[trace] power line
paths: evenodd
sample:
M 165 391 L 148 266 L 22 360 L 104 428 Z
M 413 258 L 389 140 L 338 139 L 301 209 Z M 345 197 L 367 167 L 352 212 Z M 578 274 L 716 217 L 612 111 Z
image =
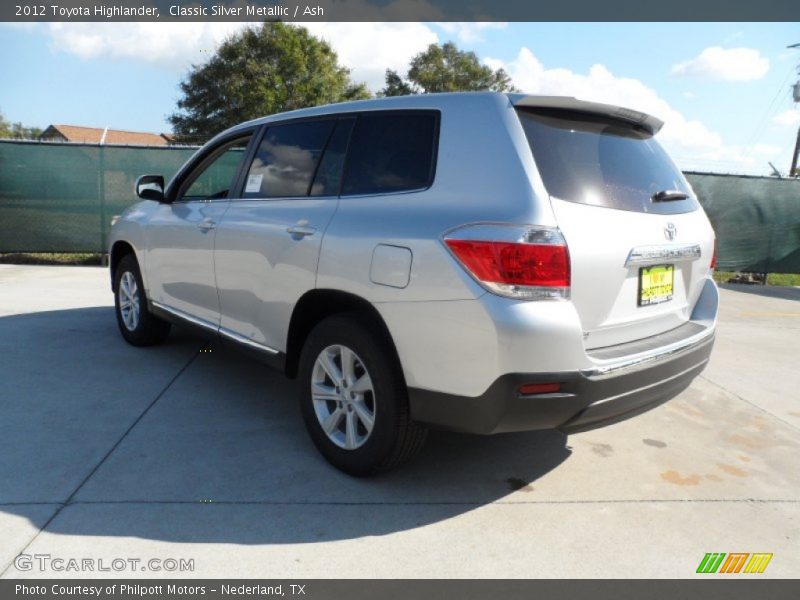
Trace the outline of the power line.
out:
M 745 158 L 749 158 L 755 146 L 758 142 L 763 134 L 766 121 L 773 116 L 781 104 L 775 105 L 776 100 L 780 97 L 782 91 L 787 97 L 789 96 L 787 84 L 794 71 L 793 65 L 789 69 L 785 77 L 778 88 L 776 93 L 769 104 L 757 126 L 751 135 L 746 145 L 744 154 Z
M 800 154 L 800 128 L 799 126 L 795 145 L 793 153 L 792 161 L 789 173 L 790 177 L 800 176 L 800 172 L 797 168 L 798 164 L 798 158 Z M 793 87 L 793 100 L 796 104 L 800 102 L 800 62 L 797 66 L 798 80 Z M 799 43 L 788 46 L 788 48 L 800 48 L 800 43 Z

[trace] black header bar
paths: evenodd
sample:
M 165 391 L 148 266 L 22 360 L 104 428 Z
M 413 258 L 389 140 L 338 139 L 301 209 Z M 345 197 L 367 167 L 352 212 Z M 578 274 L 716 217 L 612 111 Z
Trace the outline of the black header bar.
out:
M 321 580 L 309 579 L 277 580 L 173 579 L 167 580 L 95 579 L 29 580 L 21 579 L 0 581 L 0 599 L 7 600 L 187 600 L 194 598 L 209 600 L 269 600 L 276 598 L 299 600 L 402 600 L 440 600 L 454 598 L 461 600 L 545 600 L 695 600 L 796 600 L 800 591 L 800 580 L 766 580 L 751 576 L 734 576 L 724 579 L 711 575 L 703 579 L 683 580 L 358 580 Z
M 796 21 L 800 15 L 798 0 L 675 0 L 658 1 L 636 0 L 321 0 L 306 2 L 291 0 L 136 0 L 4 0 L 0 5 L 0 21 L 16 22 L 193 21 L 251 21 L 278 20 L 290 22 L 309 22 L 313 21 L 348 22 L 434 21 L 455 22 L 492 21 L 501 22 L 539 21 L 627 22 L 702 21 Z M 681 44 L 680 24 L 676 23 L 675 36 L 668 43 Z

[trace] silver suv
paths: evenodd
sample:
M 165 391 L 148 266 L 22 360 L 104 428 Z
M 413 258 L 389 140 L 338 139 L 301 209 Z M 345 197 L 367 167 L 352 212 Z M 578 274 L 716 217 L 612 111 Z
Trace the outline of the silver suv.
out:
M 570 98 L 491 93 L 468 93 L 389 98 L 306 109 L 247 122 L 221 133 L 197 152 L 165 187 L 163 177 L 148 174 L 137 181 L 138 203 L 127 209 L 112 229 L 110 267 L 120 333 L 130 343 L 143 346 L 163 342 L 172 322 L 188 324 L 240 347 L 302 382 L 302 413 L 313 443 L 334 466 L 354 475 L 368 475 L 398 466 L 420 450 L 428 426 L 483 434 L 549 428 L 575 432 L 615 422 L 651 408 L 677 395 L 705 368 L 713 343 L 719 295 L 711 276 L 715 260 L 715 235 L 690 186 L 654 138 L 662 123 L 648 114 Z

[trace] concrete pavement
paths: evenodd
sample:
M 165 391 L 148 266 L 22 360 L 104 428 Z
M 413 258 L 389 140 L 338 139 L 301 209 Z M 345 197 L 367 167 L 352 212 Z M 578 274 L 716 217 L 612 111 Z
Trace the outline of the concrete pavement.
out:
M 166 345 L 142 350 L 125 345 L 116 329 L 106 269 L 87 267 L 41 267 L 0 265 L 0 540 L 0 569 L 5 577 L 120 576 L 317 577 L 691 577 L 705 552 L 773 552 L 765 577 L 800 577 L 800 369 L 800 301 L 725 289 L 718 341 L 708 369 L 677 399 L 642 416 L 604 429 L 568 436 L 549 431 L 482 438 L 434 431 L 422 455 L 405 469 L 377 479 L 355 480 L 333 470 L 317 455 L 304 430 L 297 405 L 295 384 L 244 356 L 174 329 Z M 67 559 L 194 559 L 194 571 L 69 572 L 16 569 L 14 559 L 19 553 Z

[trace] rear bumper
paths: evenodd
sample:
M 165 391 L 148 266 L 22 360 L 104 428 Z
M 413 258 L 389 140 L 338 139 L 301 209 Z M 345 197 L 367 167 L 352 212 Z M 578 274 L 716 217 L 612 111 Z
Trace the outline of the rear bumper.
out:
M 662 404 L 684 390 L 705 367 L 714 343 L 714 326 L 682 343 L 667 346 L 660 352 L 652 354 L 648 360 L 617 361 L 616 368 L 600 370 L 547 373 L 512 373 L 501 376 L 479 397 L 467 397 L 411 388 L 409 394 L 412 419 L 445 429 L 482 434 L 557 428 L 569 433 L 592 429 L 629 418 Z M 521 396 L 518 391 L 520 385 L 538 382 L 561 382 L 560 393 Z

